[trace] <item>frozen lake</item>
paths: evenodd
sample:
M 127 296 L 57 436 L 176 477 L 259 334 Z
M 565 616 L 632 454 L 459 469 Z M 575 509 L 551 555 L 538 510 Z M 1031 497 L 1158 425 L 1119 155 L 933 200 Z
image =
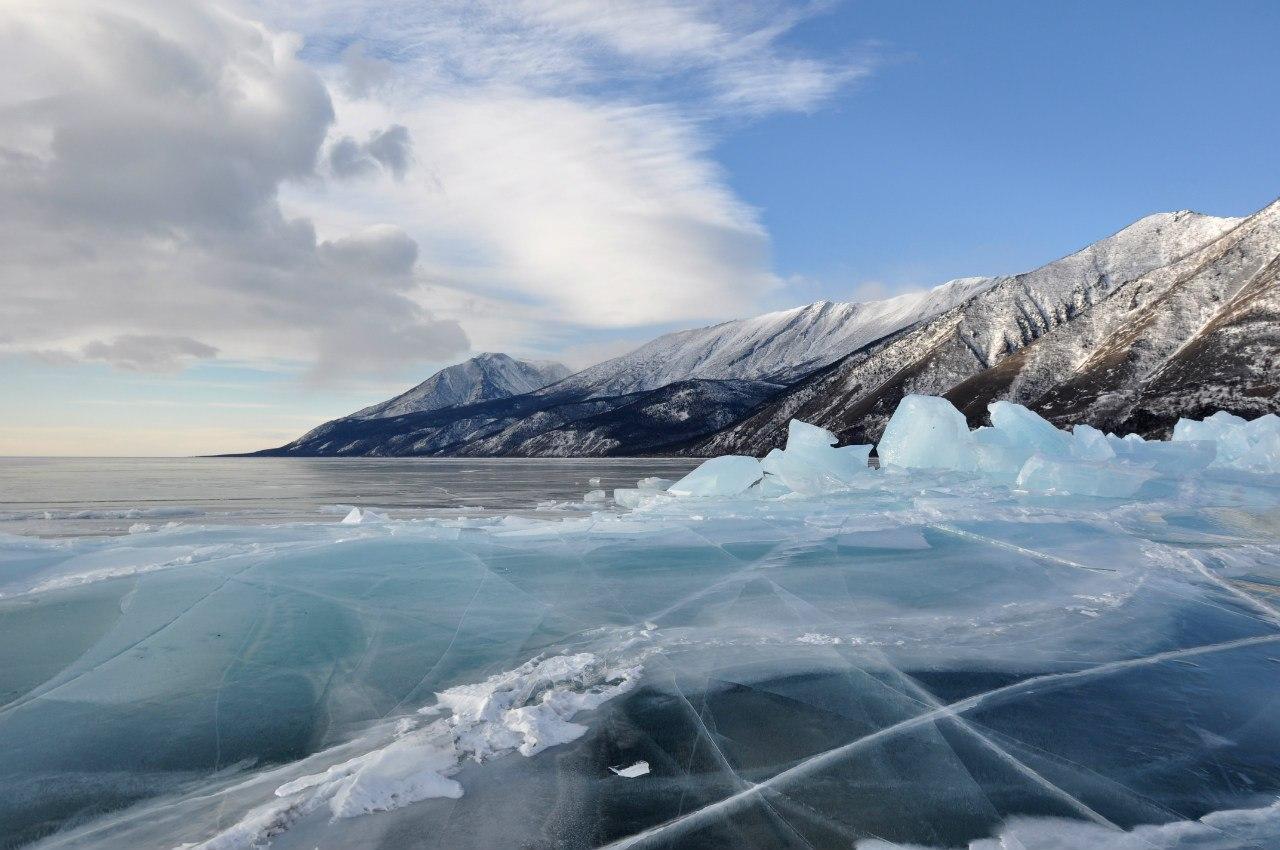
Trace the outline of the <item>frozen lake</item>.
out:
M 579 499 L 597 476 L 605 488 L 630 487 L 643 475 L 681 476 L 698 462 L 678 459 L 537 459 L 191 458 L 0 458 L 0 533 L 52 536 L 125 533 L 136 524 L 215 522 L 222 524 L 255 524 L 298 521 L 331 521 L 342 506 L 371 507 L 402 519 L 469 507 L 508 512 L 535 510 L 538 502 Z
M 906 463 L 871 471 L 852 453 L 811 445 L 735 496 L 680 496 L 634 485 L 645 476 L 679 477 L 692 463 L 663 461 L 245 461 L 0 461 L 0 816 L 0 847 L 133 848 L 580 848 L 878 848 L 897 847 L 1277 848 L 1280 829 L 1280 476 L 1223 468 L 1196 472 L 1108 460 L 1127 495 L 1069 495 L 1061 485 L 1102 462 L 1037 460 L 1037 479 L 977 469 L 920 470 Z M 633 511 L 584 493 L 620 486 Z M 723 465 L 717 488 L 754 462 Z M 340 523 L 353 504 L 372 510 L 358 523 Z

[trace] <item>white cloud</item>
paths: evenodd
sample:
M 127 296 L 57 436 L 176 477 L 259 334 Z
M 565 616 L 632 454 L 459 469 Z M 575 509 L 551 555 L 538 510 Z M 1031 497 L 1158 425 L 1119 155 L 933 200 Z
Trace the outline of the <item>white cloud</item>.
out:
M 458 358 L 470 345 L 548 354 L 573 345 L 576 329 L 638 327 L 741 315 L 783 285 L 771 272 L 768 236 L 755 210 L 735 194 L 710 152 L 723 119 L 813 108 L 866 68 L 858 63 L 834 63 L 788 49 L 785 37 L 813 8 L 750 3 L 588 0 L 263 0 L 238 2 L 234 15 L 205 0 L 12 0 L 0 8 L 0 49 L 9 60 L 0 90 L 0 353 L 29 353 L 52 363 L 97 359 L 123 369 L 167 371 L 214 355 L 224 362 L 306 363 L 311 375 L 381 373 Z
M 283 182 L 316 180 L 316 161 L 333 121 L 332 100 L 320 76 L 295 56 L 299 41 L 201 3 L 166 0 L 42 0 L 7 4 L 0 11 L 0 49 L 18 71 L 0 77 L 0 284 L 6 307 L 0 315 L 2 350 L 99 359 L 125 369 L 166 371 L 218 351 L 231 359 L 286 358 L 352 371 L 376 371 L 449 357 L 467 348 L 466 336 L 455 322 L 436 319 L 410 291 L 417 243 L 395 226 L 363 227 L 320 241 L 310 220 L 285 216 L 276 200 Z M 369 157 L 394 172 L 403 168 L 407 138 L 393 127 L 391 147 L 377 134 L 364 146 Z
M 404 125 L 395 124 L 383 129 L 376 129 L 370 133 L 367 141 L 362 143 L 350 136 L 343 136 L 335 140 L 329 147 L 327 157 L 330 172 L 339 179 L 374 175 L 382 168 L 398 180 L 402 180 L 413 159 L 412 146 L 408 130 Z
M 406 126 L 414 157 L 399 186 L 382 179 L 296 187 L 288 192 L 289 207 L 307 212 L 323 229 L 349 227 L 362 220 L 395 220 L 419 241 L 432 284 L 510 300 L 526 331 L 497 345 L 510 350 L 548 337 L 547 326 L 606 328 L 703 321 L 748 313 L 783 284 L 771 272 L 768 237 L 757 212 L 734 193 L 711 153 L 720 118 L 813 108 L 867 67 L 860 63 L 835 64 L 785 51 L 783 37 L 813 9 L 748 3 L 542 0 L 354 3 L 316 0 L 253 5 L 259 13 L 309 34 L 315 54 L 330 49 L 336 60 L 329 70 L 341 131 L 340 166 L 370 178 L 377 171 L 356 142 L 393 123 Z M 462 318 L 472 337 L 509 322 L 481 314 Z
M 216 357 L 218 349 L 187 337 L 173 336 L 127 334 L 115 338 L 112 342 L 95 341 L 83 346 L 81 353 L 85 359 L 104 361 L 118 368 L 133 371 L 168 373 L 179 371 L 190 361 L 210 359 Z
M 642 100 L 702 99 L 701 109 L 719 102 L 736 114 L 745 107 L 755 112 L 810 109 L 846 82 L 869 72 L 867 57 L 846 57 L 837 62 L 789 51 L 784 39 L 799 24 L 825 10 L 826 3 L 750 0 L 381 0 L 375 3 L 341 0 L 242 0 L 246 7 L 286 27 L 308 34 L 320 47 L 356 44 L 346 55 L 351 75 L 348 91 L 361 97 L 408 67 L 430 85 L 493 85 L 517 87 L 541 94 L 569 94 L 603 83 L 633 87 Z
M 729 192 L 718 167 L 706 155 L 701 129 L 663 107 L 638 107 L 483 89 L 420 101 L 412 111 L 383 105 L 339 104 L 351 120 L 381 123 L 391 114 L 410 127 L 417 164 L 400 184 L 369 182 L 291 190 L 288 197 L 323 223 L 330 207 L 382 219 L 392 215 L 422 244 L 435 280 L 455 287 L 508 294 L 531 319 L 600 327 L 639 325 L 709 317 L 753 301 L 778 283 L 768 269 L 768 239 L 754 211 Z

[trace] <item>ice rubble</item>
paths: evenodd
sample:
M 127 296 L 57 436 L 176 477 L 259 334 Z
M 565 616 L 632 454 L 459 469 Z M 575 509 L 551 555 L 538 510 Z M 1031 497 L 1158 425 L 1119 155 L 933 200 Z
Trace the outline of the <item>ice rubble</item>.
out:
M 294 822 L 327 804 L 334 820 L 393 810 L 431 798 L 460 798 L 464 790 L 452 777 L 467 760 L 480 763 L 514 751 L 529 758 L 550 747 L 577 740 L 588 728 L 572 721 L 577 714 L 595 709 L 633 688 L 643 667 L 634 663 L 609 663 L 588 652 L 537 659 L 474 684 L 459 685 L 436 694 L 436 704 L 419 709 L 417 715 L 429 718 L 446 714 L 419 727 L 413 718 L 403 718 L 396 726 L 392 741 L 314 774 L 305 775 L 276 787 L 274 794 L 281 801 L 260 807 L 226 830 L 201 843 L 187 846 L 201 850 L 229 850 L 260 845 L 290 828 Z M 647 763 L 641 771 L 638 764 L 617 773 L 630 778 L 647 773 Z
M 1181 419 L 1176 423 L 1173 435 L 1173 441 L 1203 441 L 1215 444 L 1216 452 L 1212 462 L 1213 466 L 1259 472 L 1280 472 L 1280 417 L 1269 413 L 1250 422 L 1222 410 L 1200 421 Z
M 977 474 L 1029 492 L 1119 498 L 1134 496 L 1147 482 L 1160 477 L 1185 477 L 1211 466 L 1261 472 L 1280 472 L 1280 417 L 1269 414 L 1249 422 L 1222 412 L 1201 421 L 1179 420 L 1171 442 L 1145 440 L 1134 434 L 1121 438 L 1082 424 L 1064 432 L 1022 405 L 997 400 L 988 406 L 992 426 L 969 430 L 964 416 L 945 398 L 908 394 L 887 424 L 877 449 L 882 468 L 945 470 Z M 849 489 L 867 481 L 869 445 L 835 447 L 837 439 L 830 431 L 792 419 L 785 449 L 773 449 L 762 461 L 738 456 L 713 457 L 666 491 L 677 496 L 733 496 L 746 493 L 769 496 L 788 494 L 813 495 Z M 642 500 L 629 494 L 618 503 L 634 507 Z
M 658 477 L 651 476 L 640 479 L 637 483 L 635 488 L 618 488 L 614 490 L 614 501 L 621 506 L 631 508 L 637 507 L 644 502 L 645 498 L 667 491 L 675 482 L 671 480 Z

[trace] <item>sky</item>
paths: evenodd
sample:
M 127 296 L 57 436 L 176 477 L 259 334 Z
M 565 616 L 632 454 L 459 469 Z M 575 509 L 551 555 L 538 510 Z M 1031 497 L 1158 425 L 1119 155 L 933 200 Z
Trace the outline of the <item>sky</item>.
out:
M 181 455 L 244 451 L 282 444 L 321 422 L 398 393 L 442 367 L 486 350 L 589 366 L 664 332 L 821 300 L 872 300 L 966 276 L 1022 272 L 1071 252 L 1153 212 L 1183 209 L 1242 216 L 1280 196 L 1280 5 L 1267 0 L 1204 2 L 802 2 L 617 0 L 5 0 L 0 14 L 0 292 L 0 455 Z

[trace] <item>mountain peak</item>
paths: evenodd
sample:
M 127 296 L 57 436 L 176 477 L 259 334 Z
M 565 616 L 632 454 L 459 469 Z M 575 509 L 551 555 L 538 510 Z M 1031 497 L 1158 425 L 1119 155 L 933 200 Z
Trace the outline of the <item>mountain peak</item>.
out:
M 502 352 L 482 352 L 467 360 L 441 370 L 411 389 L 387 401 L 360 410 L 348 417 L 352 419 L 376 419 L 423 412 L 528 393 L 560 380 L 571 374 L 571 369 L 557 362 L 520 360 Z

